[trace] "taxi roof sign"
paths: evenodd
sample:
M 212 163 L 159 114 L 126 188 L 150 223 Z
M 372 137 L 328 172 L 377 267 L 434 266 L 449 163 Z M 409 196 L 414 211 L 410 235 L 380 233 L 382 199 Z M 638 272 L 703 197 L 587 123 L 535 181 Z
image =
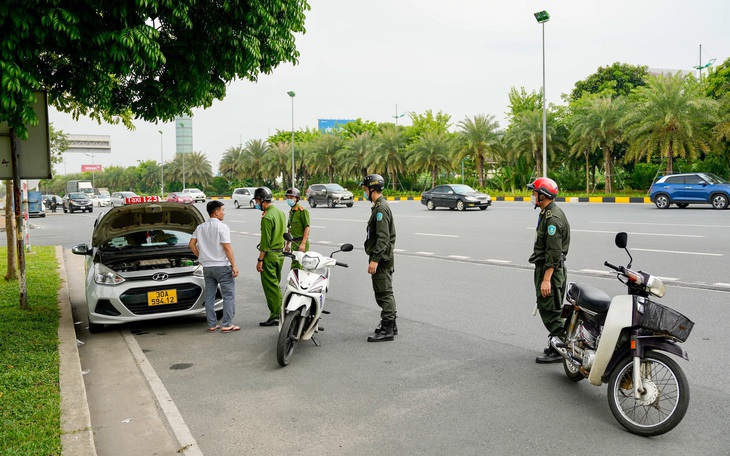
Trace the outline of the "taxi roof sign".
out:
M 125 204 L 135 204 L 153 202 L 159 202 L 160 200 L 159 196 L 135 196 L 133 197 L 126 197 L 125 200 Z

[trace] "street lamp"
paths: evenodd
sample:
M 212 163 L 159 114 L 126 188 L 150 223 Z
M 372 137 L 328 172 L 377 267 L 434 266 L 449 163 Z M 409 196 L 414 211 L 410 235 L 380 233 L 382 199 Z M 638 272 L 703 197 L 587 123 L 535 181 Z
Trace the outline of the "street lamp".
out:
M 550 17 L 547 11 L 544 10 L 533 14 L 535 17 L 538 23 L 542 24 L 542 47 L 543 67 L 542 71 L 543 81 L 542 92 L 543 90 L 543 114 L 542 118 L 543 130 L 543 145 L 542 149 L 543 159 L 543 177 L 547 177 L 547 165 L 546 142 L 546 98 L 545 75 L 545 22 L 549 21 Z
M 161 161 L 161 196 L 164 197 L 164 171 L 163 150 L 163 134 L 162 130 L 158 130 L 161 139 L 160 143 Z
M 291 107 L 292 117 L 292 137 L 291 141 L 292 159 L 292 172 L 291 170 L 292 189 L 295 185 L 295 166 L 294 159 L 295 161 L 294 152 L 294 99 L 295 95 L 296 95 L 294 91 L 288 91 L 287 93 L 291 99 L 291 103 L 292 109 Z
M 181 150 L 182 158 L 182 186 L 184 190 L 186 188 L 185 171 L 185 155 L 186 151 L 183 149 L 185 149 L 185 145 L 183 142 L 182 152 Z M 183 130 L 183 135 L 182 133 L 183 141 L 184 143 L 184 133 L 185 125 L 181 121 L 180 126 Z
M 397 128 L 398 124 L 398 119 L 404 117 L 407 113 L 408 112 L 401 113 L 403 114 L 398 115 L 398 106 L 399 105 L 395 104 L 395 116 L 393 116 L 395 119 L 395 125 Z

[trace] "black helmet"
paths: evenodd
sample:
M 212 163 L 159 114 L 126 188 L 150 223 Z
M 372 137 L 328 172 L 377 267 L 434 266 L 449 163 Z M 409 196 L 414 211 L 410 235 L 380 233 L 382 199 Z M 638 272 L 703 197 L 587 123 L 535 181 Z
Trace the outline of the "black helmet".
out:
M 255 190 L 254 195 L 254 200 L 268 201 L 272 201 L 273 197 L 273 195 L 271 191 L 268 187 L 260 187 Z
M 363 180 L 360 184 L 360 186 L 364 186 L 376 191 L 382 192 L 384 188 L 384 180 L 382 176 L 378 174 L 368 174 Z
M 291 196 L 297 198 L 298 200 L 301 196 L 300 192 L 297 188 L 293 187 L 286 189 L 285 197 L 286 196 L 287 197 Z
M 557 183 L 553 180 L 549 178 L 545 177 L 541 177 L 526 186 L 528 189 L 536 192 L 550 199 L 554 199 L 557 197 L 559 190 Z

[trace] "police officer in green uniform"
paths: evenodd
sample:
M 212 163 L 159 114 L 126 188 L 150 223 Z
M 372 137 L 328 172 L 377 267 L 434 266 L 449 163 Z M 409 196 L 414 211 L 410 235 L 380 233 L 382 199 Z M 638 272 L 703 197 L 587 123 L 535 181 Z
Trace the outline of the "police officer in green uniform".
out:
M 291 207 L 289 214 L 287 227 L 288 233 L 292 236 L 295 243 L 294 248 L 298 247 L 298 251 L 307 252 L 309 248 L 310 218 L 309 211 L 299 204 L 301 193 L 296 187 L 288 188 L 285 194 L 287 204 Z M 301 266 L 297 261 L 292 260 L 291 269 L 299 269 Z M 285 251 L 291 251 L 292 246 L 286 241 Z
M 265 294 L 270 314 L 268 320 L 258 323 L 262 326 L 273 326 L 278 325 L 282 302 L 282 295 L 280 286 L 282 269 L 284 261 L 283 253 L 284 243 L 283 235 L 286 228 L 286 218 L 283 212 L 272 204 L 273 196 L 271 190 L 265 186 L 255 189 L 254 200 L 257 208 L 263 211 L 261 222 L 261 237 L 259 247 L 259 254 L 256 269 L 260 274 L 262 286 Z
M 566 290 L 566 271 L 564 263 L 568 253 L 570 242 L 570 226 L 563 211 L 553 202 L 558 193 L 558 186 L 553 180 L 546 177 L 537 179 L 526 187 L 532 191 L 531 200 L 535 207 L 541 209 L 537 226 L 533 252 L 529 260 L 535 267 L 534 279 L 536 294 L 536 304 L 539 311 L 544 325 L 549 333 L 548 345 L 543 354 L 536 358 L 536 363 L 545 363 L 560 362 L 563 358 L 553 347 L 553 343 L 559 343 L 563 330 L 563 322 L 561 318 L 562 301 Z
M 371 274 L 373 288 L 377 304 L 381 307 L 381 321 L 373 335 L 368 337 L 367 342 L 392 341 L 398 333 L 396 322 L 396 305 L 392 285 L 392 277 L 394 270 L 394 249 L 396 237 L 396 232 L 392 212 L 382 192 L 384 188 L 384 178 L 377 174 L 370 174 L 364 178 L 360 185 L 364 187 L 364 198 L 372 202 L 371 214 L 367 227 L 367 235 L 364 245 L 365 251 L 369 258 L 368 273 Z

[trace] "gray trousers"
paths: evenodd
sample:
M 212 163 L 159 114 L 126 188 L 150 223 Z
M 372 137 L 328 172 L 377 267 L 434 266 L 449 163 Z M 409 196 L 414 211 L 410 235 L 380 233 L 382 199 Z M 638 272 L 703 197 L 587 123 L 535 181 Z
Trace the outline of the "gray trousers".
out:
M 208 327 L 211 328 L 217 326 L 217 319 L 215 313 L 215 296 L 218 286 L 220 286 L 223 299 L 223 314 L 220 326 L 227 327 L 231 326 L 235 313 L 236 308 L 235 299 L 235 284 L 231 266 L 208 266 L 204 268 L 205 292 L 205 304 Z
M 392 279 L 393 269 L 382 269 L 378 266 L 376 273 L 372 275 L 372 283 L 376 302 L 381 308 L 381 320 L 392 321 L 396 319 L 396 303 L 393 292 Z

